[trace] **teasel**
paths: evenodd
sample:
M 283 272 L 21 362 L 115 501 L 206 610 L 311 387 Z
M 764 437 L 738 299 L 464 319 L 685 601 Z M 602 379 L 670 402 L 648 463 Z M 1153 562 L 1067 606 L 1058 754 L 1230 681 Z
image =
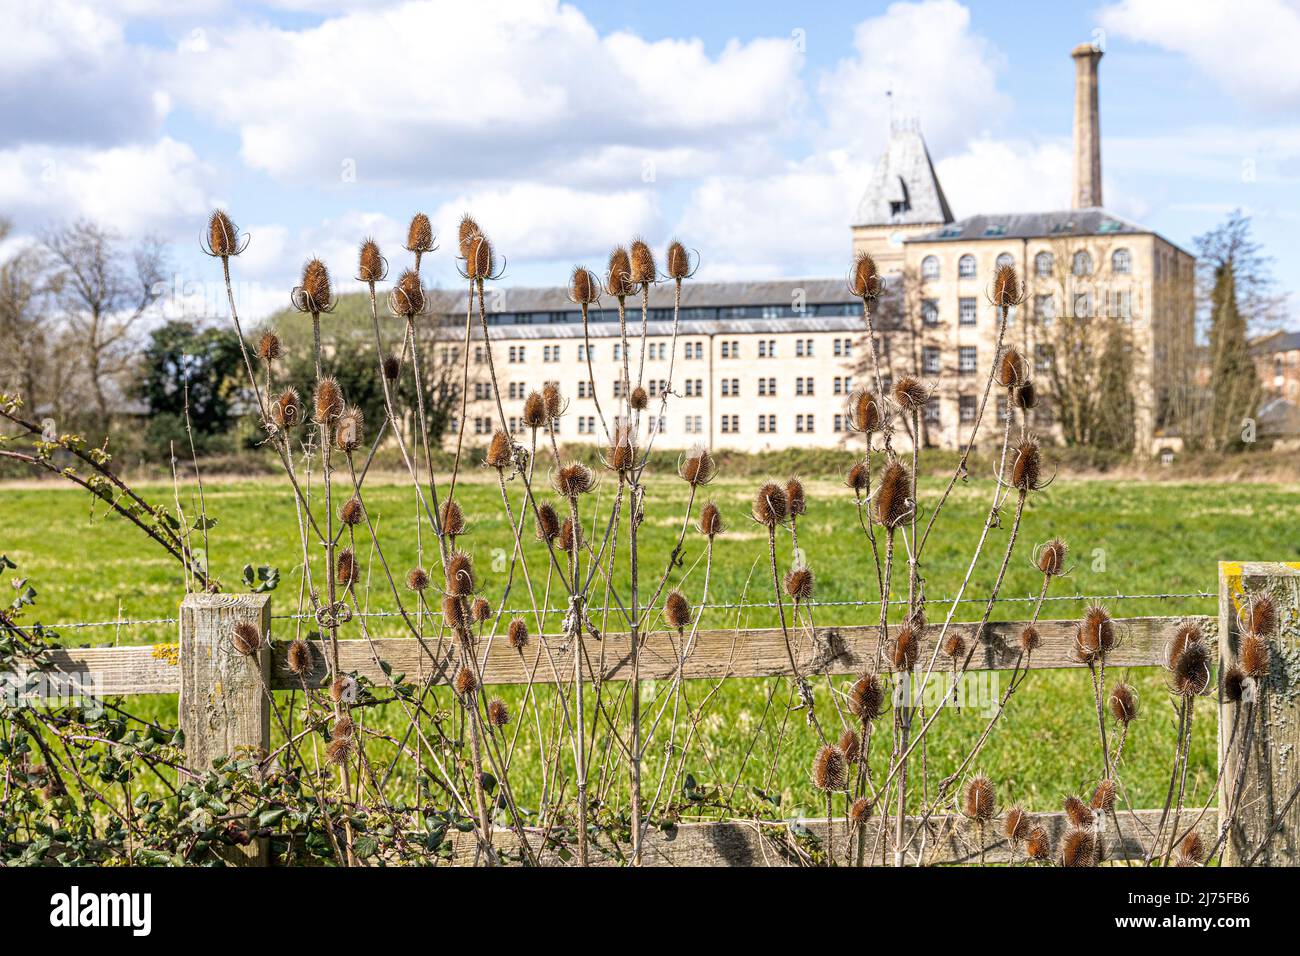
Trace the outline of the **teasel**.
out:
M 466 524 L 464 514 L 460 504 L 454 498 L 449 498 L 444 502 L 439 510 L 439 516 L 442 533 L 453 538 L 463 535 L 466 530 Z
M 478 688 L 479 684 L 477 676 L 473 670 L 466 666 L 461 666 L 454 677 L 453 686 L 456 694 L 461 698 L 465 698 L 474 693 Z
M 1074 829 L 1068 832 L 1062 842 L 1060 857 L 1060 865 L 1067 868 L 1088 867 L 1095 866 L 1099 860 L 1098 847 L 1096 837 L 1090 830 Z
M 539 540 L 549 543 L 554 541 L 560 533 L 560 520 L 554 508 L 551 504 L 544 502 L 536 506 L 536 536 Z
M 574 462 L 563 466 L 553 473 L 552 483 L 556 493 L 573 502 L 583 495 L 589 493 L 595 487 L 595 477 L 591 469 L 579 462 Z
M 828 744 L 819 748 L 813 764 L 813 781 L 816 788 L 825 792 L 833 792 L 842 791 L 847 788 L 848 778 L 845 757 L 838 747 Z
M 605 291 L 610 295 L 621 300 L 633 294 L 635 290 L 631 280 L 632 263 L 628 252 L 623 246 L 618 246 L 611 252 L 608 262 L 605 284 Z
M 801 481 L 795 477 L 791 477 L 787 482 L 785 487 L 788 513 L 792 517 L 804 515 L 807 511 L 805 490 Z
M 995 380 L 998 385 L 1009 390 L 1017 388 L 1028 382 L 1028 365 L 1018 350 L 1013 346 L 1005 347 L 998 359 L 995 371 Z
M 443 621 L 447 629 L 458 635 L 468 630 L 470 624 L 468 610 L 462 597 L 447 593 L 442 600 Z
M 409 251 L 416 254 L 418 263 L 420 256 L 434 249 L 434 238 L 429 217 L 421 211 L 412 216 L 409 224 L 405 247 Z
M 667 275 L 678 282 L 692 276 L 694 272 L 691 262 L 689 253 L 685 246 L 679 241 L 675 239 L 669 243 L 666 256 L 666 263 Z
M 862 826 L 870 819 L 872 812 L 872 807 L 871 800 L 864 796 L 855 800 L 851 806 L 849 813 L 849 821 L 852 827 L 857 828 Z
M 248 244 L 248 235 L 240 236 L 238 228 L 227 213 L 218 209 L 210 214 L 206 234 L 201 243 L 202 250 L 210 256 L 224 260 L 242 253 Z
M 874 500 L 874 515 L 877 522 L 890 530 L 897 528 L 911 515 L 914 506 L 910 496 L 911 488 L 911 476 L 907 468 L 898 461 L 891 461 L 883 470 Z
M 496 430 L 490 442 L 484 460 L 485 465 L 501 471 L 512 466 L 513 462 L 513 452 L 512 445 L 509 435 L 501 430 Z
M 474 599 L 471 605 L 470 612 L 470 617 L 473 623 L 477 624 L 481 624 L 490 620 L 492 616 L 491 604 L 484 598 L 480 596 Z
M 585 307 L 598 301 L 600 293 L 600 286 L 594 274 L 587 268 L 580 266 L 575 266 L 571 275 L 569 287 L 569 297 L 574 303 Z
M 1033 827 L 1025 840 L 1025 851 L 1028 858 L 1037 861 L 1043 861 L 1049 859 L 1051 855 L 1051 849 L 1050 840 L 1046 831 L 1041 827 Z
M 507 629 L 507 641 L 510 647 L 518 652 L 526 648 L 529 642 L 529 634 L 526 622 L 522 617 L 516 617 L 509 622 Z
M 645 388 L 639 385 L 631 390 L 628 401 L 629 408 L 635 411 L 645 410 L 648 406 L 648 394 Z
M 1089 663 L 1103 658 L 1116 644 L 1116 633 L 1114 624 L 1107 609 L 1103 605 L 1095 604 L 1087 608 L 1080 624 L 1076 630 L 1075 643 L 1076 658 L 1082 663 Z
M 382 363 L 382 373 L 385 379 L 392 381 L 396 381 L 400 375 L 401 364 L 398 357 L 390 354 L 384 357 Z
M 863 492 L 869 488 L 870 480 L 870 471 L 865 461 L 860 461 L 853 464 L 846 475 L 845 485 L 853 491 L 856 498 L 860 499 Z
M 257 348 L 257 353 L 261 361 L 269 365 L 278 360 L 283 355 L 283 349 L 281 341 L 276 330 L 271 329 L 264 332 L 260 338 Z
M 291 296 L 291 302 L 298 311 L 316 316 L 333 311 L 335 304 L 332 293 L 331 277 L 325 264 L 319 258 L 311 258 L 303 267 L 300 284 L 293 289 Z
M 494 728 L 501 728 L 507 725 L 510 721 L 510 713 L 506 704 L 500 698 L 493 698 L 487 705 L 487 721 L 489 725 Z
M 1209 686 L 1211 665 L 1209 652 L 1203 644 L 1191 643 L 1186 646 L 1169 668 L 1169 681 L 1171 690 L 1175 695 L 1185 698 L 1192 698 L 1202 695 Z
M 567 405 L 557 384 L 549 381 L 543 386 L 542 395 L 547 417 L 553 423 L 562 417 L 566 409 Z
M 892 391 L 892 397 L 895 404 L 902 410 L 910 411 L 924 407 L 931 398 L 932 390 L 917 379 L 910 376 L 903 376 L 894 385 Z
M 1272 595 L 1264 591 L 1252 592 L 1247 600 L 1243 615 L 1239 615 L 1241 631 L 1265 637 L 1273 635 L 1278 628 L 1278 613 L 1276 603 Z
M 356 729 L 355 723 L 351 717 L 347 716 L 341 716 L 336 719 L 332 729 L 331 736 L 334 740 L 353 737 Z
M 1233 703 L 1238 703 L 1242 700 L 1247 676 L 1242 668 L 1238 665 L 1234 664 L 1225 669 L 1222 676 L 1222 694 L 1224 702 Z
M 343 413 L 345 406 L 342 391 L 336 379 L 331 376 L 324 376 L 317 382 L 313 396 L 315 421 L 322 424 L 331 424 Z
M 872 391 L 864 387 L 858 387 L 849 396 L 847 412 L 851 431 L 869 435 L 880 430 L 882 423 L 882 417 L 878 400 Z
M 275 425 L 283 429 L 294 427 L 302 422 L 302 407 L 300 395 L 296 389 L 290 386 L 283 389 L 271 404 L 270 414 Z
M 372 237 L 367 237 L 361 244 L 358 255 L 358 266 L 357 281 L 370 285 L 383 281 L 387 277 L 388 265 L 386 260 L 382 255 L 377 243 Z
M 1049 483 L 1042 480 L 1042 468 L 1041 453 L 1038 441 L 1035 436 L 1025 436 L 1016 443 L 1009 469 L 1007 484 L 1021 492 L 1037 491 L 1045 487 Z
M 785 491 L 779 484 L 769 481 L 763 484 L 756 495 L 752 507 L 752 515 L 758 523 L 771 529 L 785 521 L 788 515 L 788 504 Z
M 580 550 L 582 546 L 582 537 L 581 526 L 574 523 L 571 517 L 566 517 L 561 524 L 557 544 L 561 551 L 567 554 L 571 554 L 576 550 Z
M 842 733 L 838 742 L 838 746 L 848 764 L 857 764 L 862 755 L 861 737 L 851 728 L 846 728 Z
M 307 673 L 311 667 L 312 655 L 309 643 L 301 638 L 297 638 L 290 644 L 286 657 L 287 666 L 290 672 L 297 676 L 301 676 Z
M 787 594 L 798 604 L 810 601 L 813 595 L 814 577 L 812 570 L 804 565 L 787 570 L 784 580 L 784 588 Z
M 1068 556 L 1068 546 L 1064 540 L 1058 537 L 1051 540 L 1037 549 L 1035 561 L 1037 569 L 1047 577 L 1056 577 L 1067 573 L 1066 564 Z
M 699 533 L 710 539 L 724 532 L 725 528 L 721 514 L 716 504 L 710 500 L 702 507 L 697 525 Z
M 474 240 L 482 234 L 478 223 L 466 212 L 461 218 L 458 224 L 458 252 L 461 259 L 469 259 L 472 253 Z
M 350 675 L 340 675 L 331 682 L 329 690 L 331 699 L 336 703 L 350 704 L 356 702 L 359 695 L 359 686 L 355 678 Z
M 703 444 L 696 444 L 679 459 L 678 468 L 679 477 L 694 488 L 709 484 L 716 475 L 716 463 L 710 451 Z
M 1110 813 L 1114 808 L 1117 788 L 1115 782 L 1111 779 L 1103 779 L 1095 789 L 1091 801 L 1091 810 Z
M 406 269 L 388 294 L 389 310 L 396 316 L 409 320 L 424 313 L 427 300 L 419 274 L 416 270 Z
M 345 547 L 339 551 L 335 557 L 335 579 L 337 584 L 344 587 L 349 587 L 359 581 L 359 569 L 354 551 L 350 548 Z
M 1094 821 L 1091 810 L 1085 802 L 1079 796 L 1069 795 L 1064 799 L 1063 808 L 1066 816 L 1074 827 L 1079 828 L 1091 827 Z
M 1271 651 L 1267 642 L 1258 633 L 1247 633 L 1241 637 L 1238 653 L 1238 658 L 1240 665 L 1246 676 L 1261 682 L 1268 675 L 1271 661 Z
M 641 237 L 634 239 L 630 245 L 630 256 L 629 280 L 636 286 L 644 288 L 654 283 L 658 277 L 653 253 L 648 245 Z
M 468 240 L 468 248 L 464 260 L 462 274 L 481 288 L 484 281 L 500 278 L 502 273 L 497 264 L 495 251 L 489 239 L 481 232 Z
M 365 511 L 361 499 L 355 495 L 344 502 L 339 511 L 339 520 L 344 526 L 355 527 L 365 520 Z
M 872 723 L 884 713 L 885 693 L 879 678 L 875 673 L 868 672 L 860 676 L 851 687 L 848 695 L 850 712 L 865 725 Z
M 1037 403 L 1036 389 L 1032 381 L 1026 381 L 1025 383 L 1011 390 L 1011 403 L 1013 407 L 1025 410 L 1031 410 L 1036 407 Z
M 989 300 L 992 304 L 1000 309 L 1010 309 L 1025 302 L 1027 291 L 1020 279 L 1014 266 L 1008 265 L 997 266 L 988 294 Z
M 335 427 L 335 444 L 338 449 L 349 455 L 361 446 L 364 438 L 364 417 L 362 412 L 357 406 L 349 406 L 341 413 Z
M 459 550 L 453 550 L 448 557 L 445 567 L 446 593 L 451 596 L 460 597 L 467 597 L 473 595 L 475 590 L 475 578 L 472 557 L 466 552 Z M 449 619 L 448 624 L 453 627 L 464 622 L 462 621 L 453 622 Z
M 243 656 L 251 656 L 256 654 L 261 644 L 261 634 L 256 624 L 246 621 L 240 621 L 235 623 L 232 634 L 232 642 L 236 650 Z
M 911 623 L 904 623 L 897 628 L 891 643 L 890 654 L 890 659 L 896 671 L 911 672 L 917 663 L 920 649 L 920 638 L 916 628 Z
M 1032 830 L 1030 815 L 1020 805 L 1015 805 L 1008 809 L 1003 818 L 1003 835 L 1015 845 L 1023 844 L 1029 837 Z
M 1199 834 L 1194 831 L 1189 833 L 1180 843 L 1178 853 L 1178 864 L 1184 866 L 1197 866 L 1206 861 L 1206 849 L 1204 841 Z
M 326 748 L 326 755 L 328 762 L 336 766 L 346 764 L 353 753 L 354 743 L 351 737 L 333 738 Z
M 1020 631 L 1017 637 L 1017 643 L 1021 653 L 1027 658 L 1041 645 L 1041 636 L 1036 626 L 1032 624 L 1026 624 Z
M 858 298 L 871 299 L 878 297 L 883 289 L 883 284 L 874 259 L 867 252 L 858 252 L 855 257 L 849 281 L 849 287 L 851 294 Z
M 534 431 L 546 425 L 548 418 L 545 400 L 540 392 L 533 390 L 527 396 L 523 405 L 522 421 L 524 426 Z
M 408 571 L 406 578 L 406 587 L 412 591 L 421 592 L 427 589 L 430 584 L 430 579 L 428 573 L 422 568 L 417 566 Z
M 1135 690 L 1130 684 L 1121 681 L 1112 688 L 1109 700 L 1109 709 L 1113 719 L 1122 726 L 1126 726 L 1138 717 L 1140 701 Z
M 689 603 L 683 594 L 678 590 L 674 589 L 665 598 L 663 613 L 665 621 L 671 627 L 680 633 L 692 623 L 692 613 Z
M 967 783 L 962 806 L 963 815 L 981 824 L 991 821 L 996 814 L 996 790 L 991 780 L 983 774 L 978 774 Z
M 635 463 L 635 454 L 631 439 L 630 428 L 625 424 L 620 423 L 615 426 L 614 433 L 611 439 L 603 460 L 607 468 L 621 476 L 625 476 L 633 467 Z

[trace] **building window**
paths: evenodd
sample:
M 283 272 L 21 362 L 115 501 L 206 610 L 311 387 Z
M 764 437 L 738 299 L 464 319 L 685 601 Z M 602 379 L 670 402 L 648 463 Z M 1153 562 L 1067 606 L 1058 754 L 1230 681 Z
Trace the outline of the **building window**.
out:
M 997 399 L 997 419 L 999 423 L 1006 423 L 1009 412 L 1009 404 L 1005 395 L 1000 395 Z
M 667 343 L 661 342 L 656 344 L 652 342 L 649 346 L 649 356 L 651 359 L 666 360 L 667 356 Z
M 662 433 L 666 432 L 666 416 L 650 416 L 647 421 L 647 426 L 651 434 Z
M 1004 252 L 998 256 L 995 263 L 997 268 L 1001 268 L 1013 266 L 1015 261 L 1013 256 L 1009 253 Z
M 474 433 L 477 435 L 487 434 L 490 430 L 490 419 L 479 417 L 474 418 Z
M 526 393 L 526 385 L 523 383 L 511 382 L 508 386 L 508 398 L 512 400 L 525 398 Z
M 758 357 L 763 358 L 774 358 L 776 355 L 776 340 L 772 339 L 758 341 Z
M 931 398 L 924 407 L 923 414 L 925 424 L 929 427 L 938 428 L 940 425 L 940 408 L 939 401 L 935 398 Z
M 595 434 L 595 416 L 577 416 L 578 428 L 579 434 Z
M 959 325 L 964 326 L 973 326 L 977 324 L 977 299 L 974 297 L 963 297 L 959 299 Z
M 1052 253 L 1043 251 L 1037 254 L 1034 260 L 1035 270 L 1035 274 L 1040 277 L 1051 277 L 1054 267 L 1054 258 Z
M 773 397 L 777 394 L 776 377 L 760 378 L 758 380 L 758 395 L 761 397 Z
M 627 392 L 626 387 L 625 389 L 626 384 L 621 378 L 612 382 L 613 390 L 613 398 L 621 398 L 625 396 Z
M 958 370 L 960 374 L 972 374 L 976 371 L 977 365 L 977 348 L 974 346 L 959 346 L 959 355 Z
M 739 341 L 735 340 L 725 340 L 721 342 L 720 357 L 724 359 L 733 358 L 739 358 Z
M 758 417 L 758 432 L 762 434 L 774 434 L 776 431 L 776 414 L 770 414 L 764 415 L 760 414 Z
M 595 357 L 595 351 L 594 346 L 590 348 L 590 353 L 587 345 L 583 344 L 578 344 L 578 361 L 587 361 L 589 353 L 593 360 Z
M 703 386 L 703 379 L 687 379 L 685 383 L 685 397 L 703 397 L 704 393 Z
M 962 255 L 958 262 L 958 277 L 962 279 L 970 279 L 976 277 L 976 260 L 974 256 L 969 254 Z
M 1084 276 L 1091 275 L 1093 270 L 1092 258 L 1088 252 L 1084 250 L 1079 250 L 1074 254 L 1072 262 L 1072 273 L 1076 276 Z
M 591 384 L 588 380 L 580 380 L 577 385 L 577 394 L 579 399 L 586 399 L 592 397 Z
M 721 432 L 724 434 L 739 434 L 739 415 L 721 415 Z
M 525 360 L 525 346 L 510 346 L 508 350 L 508 361 L 511 363 L 523 363 Z
M 926 299 L 922 301 L 921 311 L 923 326 L 931 328 L 939 326 L 939 305 L 937 299 Z
M 940 265 L 938 257 L 932 255 L 928 255 L 922 260 L 921 267 L 922 280 L 937 280 L 940 276 Z
M 811 433 L 815 431 L 815 416 L 812 414 L 801 415 L 796 415 L 796 432 L 803 433 Z
M 687 342 L 685 345 L 685 358 L 689 360 L 697 360 L 703 358 L 703 342 Z
M 543 361 L 548 363 L 553 362 L 558 362 L 560 359 L 560 346 L 556 345 L 555 346 L 547 345 L 543 347 Z
M 959 396 L 959 421 L 963 424 L 969 424 L 974 422 L 976 417 L 977 403 L 975 396 Z
M 835 376 L 833 382 L 833 394 L 838 395 L 848 395 L 852 390 L 852 375 Z
M 1055 300 L 1053 294 L 1039 294 L 1035 296 L 1035 314 L 1039 322 L 1045 326 L 1050 324 L 1055 315 Z
M 1116 274 L 1131 274 L 1132 268 L 1131 254 L 1129 250 L 1125 248 L 1116 249 L 1112 254 L 1111 263 L 1112 272 Z
M 687 415 L 684 420 L 685 432 L 688 434 L 703 434 L 703 417 L 700 415 Z
M 489 384 L 484 382 L 476 382 L 474 386 L 474 396 L 475 400 L 485 400 L 490 397 Z
M 834 415 L 833 426 L 834 432 L 838 434 L 844 432 L 845 417 L 842 413 Z
M 939 375 L 941 367 L 941 357 L 940 348 L 933 346 L 923 346 L 922 351 L 922 373 L 926 375 Z

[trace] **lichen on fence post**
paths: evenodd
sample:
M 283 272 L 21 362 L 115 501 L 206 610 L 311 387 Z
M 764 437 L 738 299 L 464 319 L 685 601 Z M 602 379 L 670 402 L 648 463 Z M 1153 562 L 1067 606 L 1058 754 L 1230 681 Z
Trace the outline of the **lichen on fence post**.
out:
M 1300 864 L 1300 751 L 1300 564 L 1222 561 L 1219 566 L 1219 673 L 1220 702 L 1218 744 L 1221 772 L 1219 786 L 1219 813 L 1224 865 L 1284 866 Z M 1267 614 L 1257 610 L 1271 598 L 1272 608 Z M 1252 633 L 1257 640 L 1253 648 L 1246 647 Z
M 195 773 L 211 769 L 213 760 L 220 757 L 250 758 L 265 755 L 270 745 L 269 683 L 271 651 L 268 639 L 270 626 L 270 600 L 268 594 L 211 594 L 187 594 L 180 607 L 180 677 L 179 722 L 185 738 L 186 763 Z M 264 865 L 270 856 L 267 840 L 255 838 L 231 857 L 233 862 Z

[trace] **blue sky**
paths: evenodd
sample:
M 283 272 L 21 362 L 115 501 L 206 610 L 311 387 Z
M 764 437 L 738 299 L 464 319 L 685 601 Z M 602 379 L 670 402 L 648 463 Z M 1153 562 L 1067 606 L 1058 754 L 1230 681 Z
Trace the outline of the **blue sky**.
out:
M 841 275 L 849 259 L 849 227 L 859 195 L 887 135 L 890 106 L 918 117 L 956 215 L 1061 208 L 1068 204 L 1073 73 L 1068 51 L 1082 41 L 1103 44 L 1101 99 L 1106 206 L 1185 246 L 1238 205 L 1251 213 L 1289 301 L 1287 324 L 1300 328 L 1300 258 L 1293 240 L 1300 187 L 1300 0 L 1118 0 L 1096 3 L 967 2 L 843 3 L 518 2 L 486 4 L 320 0 L 247 4 L 218 0 L 19 0 L 0 41 L 0 213 L 16 222 L 19 242 L 76 215 L 109 221 L 129 236 L 153 231 L 173 240 L 178 309 L 220 315 L 212 265 L 195 252 L 206 210 L 221 203 L 253 237 L 237 272 L 244 311 L 259 316 L 284 302 L 304 257 L 321 254 L 341 278 L 352 274 L 356 244 L 372 232 L 395 264 L 403 261 L 399 240 L 411 212 L 425 210 L 445 237 L 461 211 L 472 210 L 509 262 L 507 282 L 555 284 L 577 260 L 598 267 L 610 245 L 640 233 L 660 247 L 674 234 L 702 253 L 702 278 Z M 436 284 L 456 282 L 448 243 L 425 273 Z

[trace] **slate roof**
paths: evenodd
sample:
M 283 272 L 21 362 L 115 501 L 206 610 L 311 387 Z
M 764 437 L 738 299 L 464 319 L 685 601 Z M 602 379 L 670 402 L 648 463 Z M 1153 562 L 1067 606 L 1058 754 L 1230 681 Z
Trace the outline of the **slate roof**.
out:
M 858 207 L 855 225 L 901 225 L 953 222 L 953 216 L 936 174 L 922 135 L 914 124 L 895 124 L 885 151 L 880 158 Z
M 1002 238 L 1016 239 L 1053 237 L 1057 236 L 1149 234 L 1150 230 L 1101 208 L 1034 213 L 984 214 L 968 217 L 931 232 L 906 238 L 905 242 L 963 241 Z

